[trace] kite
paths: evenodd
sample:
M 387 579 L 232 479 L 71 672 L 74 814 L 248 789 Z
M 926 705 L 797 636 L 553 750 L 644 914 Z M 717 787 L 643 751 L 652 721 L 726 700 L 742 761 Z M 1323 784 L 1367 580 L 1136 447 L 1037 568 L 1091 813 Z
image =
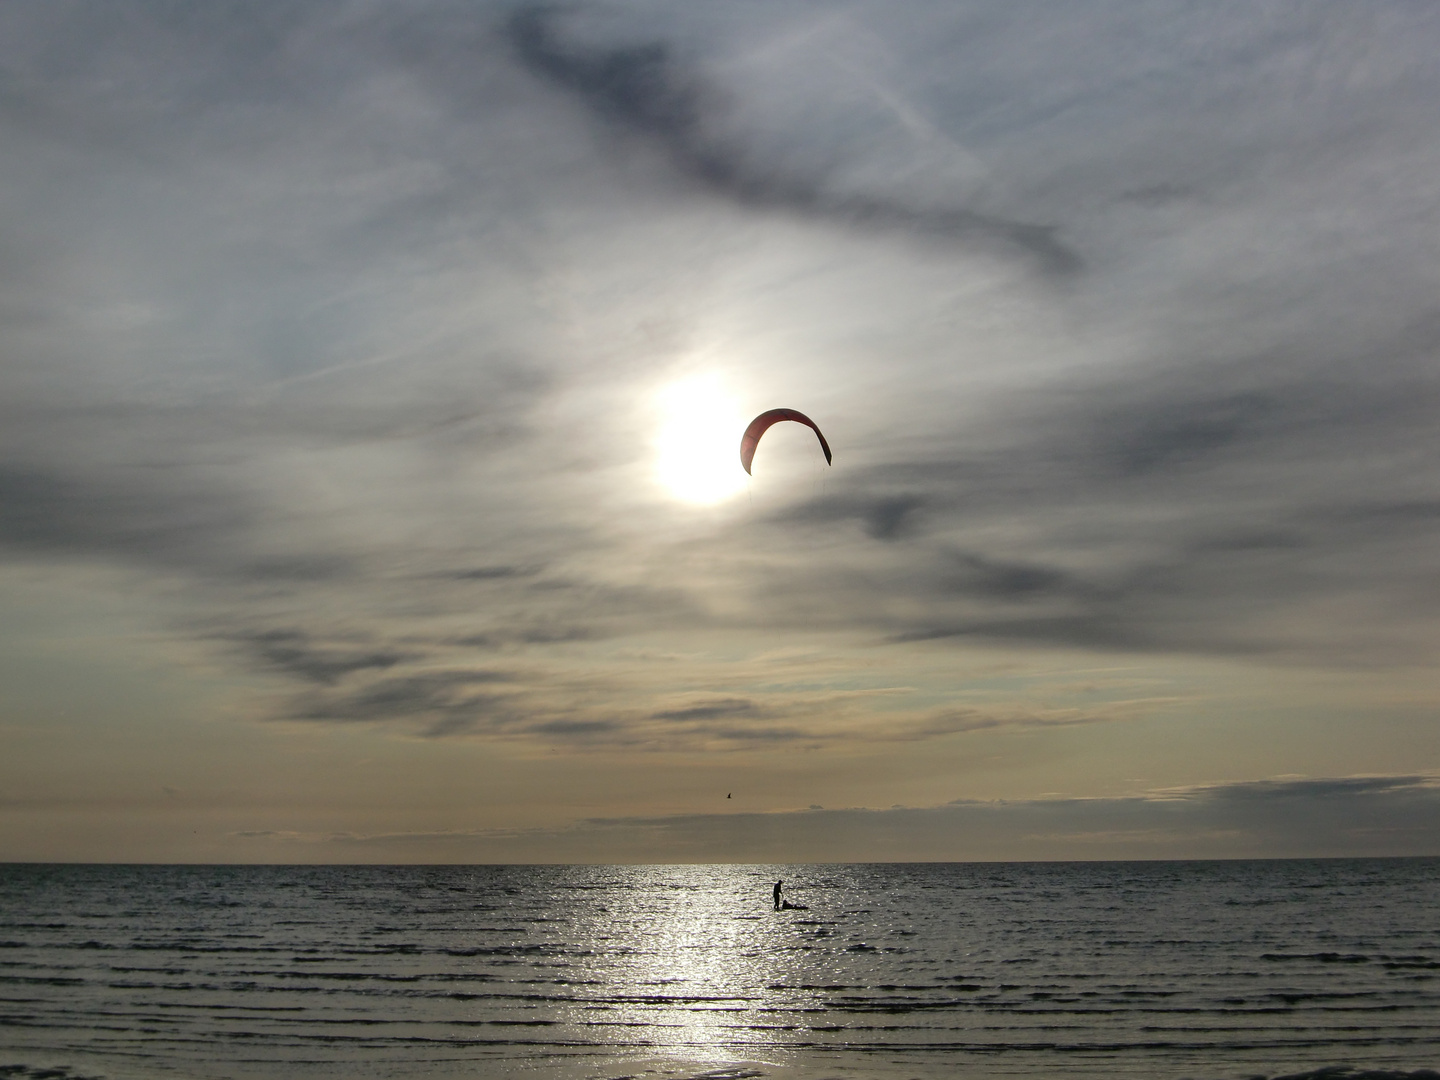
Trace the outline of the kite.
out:
M 740 457 L 741 463 L 747 474 L 751 474 L 751 465 L 759 441 L 764 432 L 775 423 L 788 420 L 802 423 L 815 431 L 828 464 L 832 463 L 832 453 L 824 436 L 817 425 L 805 414 L 793 409 L 780 408 L 764 412 L 751 421 L 745 431 L 740 444 Z

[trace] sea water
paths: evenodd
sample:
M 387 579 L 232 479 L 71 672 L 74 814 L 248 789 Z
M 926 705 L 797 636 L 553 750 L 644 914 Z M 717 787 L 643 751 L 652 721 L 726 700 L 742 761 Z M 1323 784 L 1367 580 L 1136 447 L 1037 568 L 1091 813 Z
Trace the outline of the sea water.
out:
M 319 867 L 0 865 L 0 1077 L 241 1078 L 729 1077 L 946 1078 L 1018 1077 L 1225 1078 L 1293 1074 L 1340 1066 L 1399 1074 L 1440 1064 L 1440 859 L 1000 864 Z M 772 884 L 782 877 L 792 910 L 774 910 Z

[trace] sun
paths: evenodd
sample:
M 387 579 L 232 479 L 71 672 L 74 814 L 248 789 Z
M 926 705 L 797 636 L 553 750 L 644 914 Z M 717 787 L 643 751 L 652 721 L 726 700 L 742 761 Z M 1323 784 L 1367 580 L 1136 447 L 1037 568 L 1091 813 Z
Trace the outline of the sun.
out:
M 694 504 L 715 504 L 743 491 L 747 479 L 738 459 L 739 443 L 746 422 L 737 402 L 726 390 L 717 374 L 694 376 L 664 388 L 659 394 L 660 425 L 655 439 L 657 478 L 675 499 Z

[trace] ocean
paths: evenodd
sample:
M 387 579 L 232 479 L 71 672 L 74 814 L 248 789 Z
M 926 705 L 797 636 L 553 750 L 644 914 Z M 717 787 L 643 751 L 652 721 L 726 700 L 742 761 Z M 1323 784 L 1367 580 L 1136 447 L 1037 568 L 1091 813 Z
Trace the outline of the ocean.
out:
M 780 1080 L 1095 1077 L 1214 1080 L 1250 1077 L 1426 1076 L 1440 1061 L 1440 858 L 1122 863 L 592 866 L 250 866 L 0 865 L 0 1077 L 52 1080 L 424 1078 L 776 1078 Z M 771 885 L 783 877 L 791 910 L 774 911 Z

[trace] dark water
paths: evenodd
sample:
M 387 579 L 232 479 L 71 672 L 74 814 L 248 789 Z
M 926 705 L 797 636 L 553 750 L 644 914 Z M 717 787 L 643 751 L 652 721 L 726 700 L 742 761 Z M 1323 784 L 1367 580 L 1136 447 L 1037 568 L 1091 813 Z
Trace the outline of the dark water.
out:
M 1440 859 L 1155 863 L 596 867 L 168 867 L 0 865 L 0 1076 L 213 1077 L 847 1077 L 1241 1077 L 1305 1072 L 1337 1065 L 1396 1073 L 1440 1064 Z M 778 875 L 802 910 L 773 912 L 769 887 Z

